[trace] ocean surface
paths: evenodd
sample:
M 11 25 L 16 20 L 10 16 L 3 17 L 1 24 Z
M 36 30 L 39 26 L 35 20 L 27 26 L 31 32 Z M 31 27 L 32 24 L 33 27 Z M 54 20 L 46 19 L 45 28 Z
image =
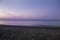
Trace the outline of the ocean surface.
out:
M 60 26 L 60 21 L 0 21 L 0 24 L 8 25 L 12 25 L 23 26 L 31 26 L 42 25 L 55 25 L 53 26 L 57 25 L 55 26 Z

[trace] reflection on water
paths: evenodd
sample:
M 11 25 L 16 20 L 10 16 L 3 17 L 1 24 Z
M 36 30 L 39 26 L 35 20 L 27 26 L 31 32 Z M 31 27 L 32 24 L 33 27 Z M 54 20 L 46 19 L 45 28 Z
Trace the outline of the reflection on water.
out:
M 59 25 L 60 27 L 60 21 L 0 21 L 0 24 L 4 24 L 11 25 L 26 25 L 30 26 L 33 25 Z

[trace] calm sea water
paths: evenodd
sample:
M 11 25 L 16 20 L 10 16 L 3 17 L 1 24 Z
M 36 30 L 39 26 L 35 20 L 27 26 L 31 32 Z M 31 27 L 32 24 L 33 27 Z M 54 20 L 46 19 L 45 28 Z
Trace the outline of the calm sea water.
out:
M 0 21 L 0 24 L 2 24 L 6 25 L 4 24 L 9 25 L 17 25 L 20 26 L 18 25 L 22 26 L 20 25 L 26 26 L 30 26 L 41 25 L 53 25 L 60 26 L 60 21 Z

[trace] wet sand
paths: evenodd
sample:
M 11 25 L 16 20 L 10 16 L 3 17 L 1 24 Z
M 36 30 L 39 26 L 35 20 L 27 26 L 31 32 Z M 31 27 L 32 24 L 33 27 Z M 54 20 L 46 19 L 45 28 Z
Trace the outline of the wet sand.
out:
M 0 29 L 9 30 L 21 31 L 25 31 L 38 32 L 60 32 L 60 27 L 58 26 L 50 26 L 46 25 L 34 26 L 20 26 L 8 25 L 0 25 Z

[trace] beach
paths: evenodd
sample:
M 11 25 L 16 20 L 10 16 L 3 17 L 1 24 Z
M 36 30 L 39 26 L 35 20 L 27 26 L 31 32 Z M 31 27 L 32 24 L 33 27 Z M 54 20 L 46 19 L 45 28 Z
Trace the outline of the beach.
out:
M 0 25 L 0 40 L 59 40 L 60 38 L 59 39 L 60 35 L 59 37 L 60 33 L 60 27 L 56 27 L 58 26 L 54 27 L 54 26 L 48 27 L 48 25 L 40 25 L 40 27 L 36 26 L 37 27 L 30 26 L 32 27 L 28 26 L 30 27 L 26 26 L 19 26 L 7 25 Z

